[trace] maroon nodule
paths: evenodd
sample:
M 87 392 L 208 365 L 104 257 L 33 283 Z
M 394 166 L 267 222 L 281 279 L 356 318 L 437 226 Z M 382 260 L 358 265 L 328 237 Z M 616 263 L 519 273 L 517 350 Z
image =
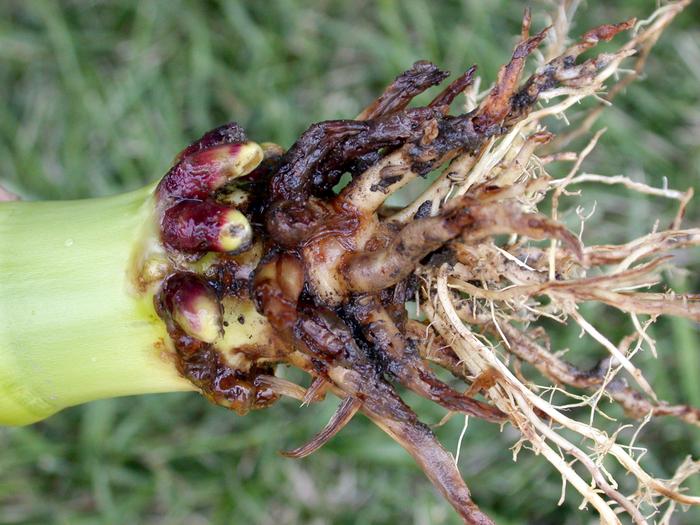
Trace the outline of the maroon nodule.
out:
M 178 250 L 189 253 L 203 253 L 208 251 L 223 252 L 231 252 L 246 248 L 250 243 L 252 236 L 250 228 L 245 217 L 236 210 L 213 202 L 188 199 L 182 200 L 165 211 L 161 224 L 161 233 L 163 242 L 172 249 Z
M 182 272 L 171 275 L 164 283 L 161 294 L 161 303 L 172 320 L 188 335 L 206 343 L 210 343 L 218 337 L 222 330 L 222 310 L 214 289 L 202 278 L 192 272 Z
M 245 142 L 247 139 L 245 131 L 237 122 L 229 122 L 205 133 L 204 135 L 180 152 L 177 158 L 178 161 L 200 151 L 224 144 L 239 144 Z
M 159 185 L 158 190 L 158 196 L 191 199 L 204 199 L 226 182 L 229 176 L 231 160 L 238 155 L 244 143 L 220 145 L 198 151 L 189 156 L 182 159 L 168 172 Z

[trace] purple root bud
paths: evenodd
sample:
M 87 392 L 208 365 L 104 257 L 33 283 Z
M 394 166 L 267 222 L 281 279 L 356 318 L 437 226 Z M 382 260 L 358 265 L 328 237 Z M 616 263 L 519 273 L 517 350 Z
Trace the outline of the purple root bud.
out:
M 245 142 L 247 139 L 245 131 L 237 122 L 230 122 L 207 132 L 201 137 L 179 153 L 176 159 L 178 161 L 200 151 L 224 144 L 237 144 Z
M 161 232 L 164 243 L 171 248 L 189 253 L 201 253 L 210 251 L 219 252 L 236 252 L 248 248 L 252 241 L 252 229 L 247 219 L 240 211 L 222 205 L 207 201 L 191 200 L 183 200 L 166 210 L 161 223 Z
M 220 304 L 212 287 L 200 277 L 193 273 L 175 273 L 164 282 L 162 290 L 162 303 L 174 322 L 188 335 L 206 343 L 213 343 L 222 334 L 222 313 Z
M 247 175 L 262 161 L 264 153 L 262 149 L 257 143 L 251 142 L 219 145 L 209 148 L 195 151 L 181 160 L 171 169 L 158 186 L 157 193 L 160 198 L 204 199 L 231 179 Z

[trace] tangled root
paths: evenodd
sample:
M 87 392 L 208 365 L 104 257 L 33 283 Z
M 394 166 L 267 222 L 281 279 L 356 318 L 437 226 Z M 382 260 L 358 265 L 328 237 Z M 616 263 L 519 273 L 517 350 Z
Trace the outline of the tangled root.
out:
M 568 47 L 561 29 L 569 26 L 562 9 L 554 23 L 554 36 L 546 29 L 530 37 L 530 13 L 524 17 L 521 40 L 493 86 L 473 110 L 453 116 L 449 110 L 457 96 L 474 90 L 475 67 L 468 69 L 423 107 L 408 107 L 413 98 L 449 76 L 429 62 L 416 62 L 354 119 L 314 123 L 289 150 L 249 141 L 241 127 L 232 123 L 213 130 L 182 152 L 156 190 L 156 226 L 162 242 L 140 258 L 147 269 L 155 259 L 165 261 L 164 271 L 141 276 L 170 335 L 179 369 L 208 399 L 242 413 L 269 405 L 284 395 L 310 404 L 330 392 L 342 399 L 328 425 L 308 443 L 284 453 L 291 457 L 306 457 L 330 439 L 361 411 L 408 451 L 467 523 L 493 523 L 474 503 L 452 457 L 399 395 L 399 385 L 454 412 L 513 426 L 532 449 L 543 455 L 600 515 L 603 523 L 620 523 L 618 512 L 626 512 L 635 524 L 646 523 L 640 504 L 700 504 L 700 497 L 684 494 L 679 485 L 700 466 L 686 461 L 672 481 L 660 481 L 648 474 L 617 434 L 609 435 L 592 425 L 602 397 L 613 399 L 634 419 L 671 415 L 699 426 L 700 410 L 662 402 L 631 358 L 644 346 L 656 351 L 646 330 L 656 317 L 669 314 L 700 321 L 700 296 L 658 290 L 659 272 L 670 265 L 669 251 L 700 245 L 700 230 L 681 230 L 682 215 L 692 193 L 654 188 L 620 177 L 579 174 L 580 167 L 602 133 L 598 132 L 580 154 L 561 151 L 562 145 L 589 130 L 600 111 L 596 106 L 579 128 L 557 138 L 545 128 L 548 119 L 560 116 L 583 98 L 596 97 L 629 56 L 640 53 L 634 72 L 612 82 L 605 104 L 639 71 L 654 41 L 688 2 L 684 0 L 659 8 L 647 21 L 599 26 Z M 623 245 L 587 246 L 559 221 L 559 202 L 569 187 L 585 182 L 623 185 L 632 190 L 680 201 L 679 213 L 670 228 Z M 554 353 L 539 322 L 543 317 L 574 325 L 610 354 L 591 370 L 581 370 Z M 554 385 L 548 389 L 580 388 L 579 402 L 592 408 L 591 423 L 577 422 L 539 394 L 543 392 L 520 372 L 521 362 L 529 363 Z M 612 342 L 585 319 L 577 305 L 594 300 L 628 314 L 637 330 L 618 343 Z M 388 196 L 445 165 L 419 198 L 399 210 L 385 207 Z M 612 457 L 639 481 L 636 494 L 623 495 L 602 464 Z M 307 389 L 274 376 L 277 364 L 289 364 L 310 373 L 313 380 Z M 583 52 L 634 28 L 634 35 L 617 50 L 578 61 Z M 529 55 L 549 37 L 544 61 L 528 79 L 520 81 Z M 463 392 L 439 379 L 430 364 L 445 368 L 469 386 Z M 550 162 L 573 162 L 566 177 L 552 180 L 545 169 Z M 414 299 L 421 315 L 409 320 L 405 304 Z M 351 182 L 337 193 L 334 189 L 345 172 L 351 175 Z M 552 203 L 549 217 L 537 210 L 546 198 Z M 584 466 L 589 480 L 572 467 L 573 462 Z

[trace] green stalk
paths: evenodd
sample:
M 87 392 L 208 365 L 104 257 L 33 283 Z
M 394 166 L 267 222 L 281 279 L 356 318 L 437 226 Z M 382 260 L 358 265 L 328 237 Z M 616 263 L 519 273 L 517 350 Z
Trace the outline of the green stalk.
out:
M 134 248 L 152 213 L 151 187 L 110 198 L 56 202 L 0 202 L 0 424 L 23 425 L 43 419 L 66 407 L 102 398 L 157 392 L 192 390 L 191 384 L 179 376 L 169 355 L 165 328 L 155 313 L 151 295 L 137 294 L 129 275 Z

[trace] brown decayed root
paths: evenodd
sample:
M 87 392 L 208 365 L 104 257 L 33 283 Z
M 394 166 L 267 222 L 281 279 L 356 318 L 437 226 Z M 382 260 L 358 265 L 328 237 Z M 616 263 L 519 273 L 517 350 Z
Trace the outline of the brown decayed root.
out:
M 631 418 L 674 416 L 698 426 L 699 409 L 660 401 L 632 358 L 644 347 L 657 352 L 647 330 L 654 318 L 668 314 L 700 321 L 700 296 L 659 290 L 662 269 L 670 267 L 672 251 L 700 244 L 700 230 L 679 228 L 691 193 L 650 187 L 627 178 L 578 173 L 602 132 L 580 153 L 564 152 L 555 147 L 571 138 L 556 137 L 545 129 L 547 117 L 560 117 L 583 98 L 596 97 L 611 80 L 606 103 L 637 73 L 662 30 L 689 3 L 684 0 L 659 8 L 647 21 L 599 26 L 569 46 L 565 42 L 571 9 L 560 8 L 550 28 L 530 36 L 531 14 L 524 16 L 521 39 L 493 86 L 470 112 L 452 116 L 449 109 L 459 94 L 475 95 L 475 67 L 455 79 L 424 107 L 409 107 L 413 98 L 449 76 L 429 62 L 416 62 L 354 119 L 314 123 L 289 150 L 248 141 L 244 131 L 234 123 L 217 128 L 183 151 L 157 189 L 157 223 L 163 243 L 141 258 L 168 261 L 161 280 L 152 277 L 157 310 L 169 330 L 180 371 L 211 400 L 242 413 L 267 406 L 283 395 L 310 404 L 333 392 L 342 402 L 325 428 L 304 445 L 283 454 L 300 459 L 316 451 L 361 411 L 409 452 L 466 523 L 493 523 L 474 503 L 452 457 L 400 396 L 396 387 L 403 386 L 453 412 L 514 426 L 533 450 L 542 454 L 599 514 L 603 523 L 621 523 L 617 513 L 626 512 L 634 523 L 647 523 L 639 505 L 700 504 L 700 497 L 687 495 L 679 485 L 699 467 L 686 462 L 672 481 L 664 482 L 649 475 L 616 433 L 609 435 L 592 425 L 604 396 L 620 404 Z M 559 204 L 570 186 L 584 183 L 618 184 L 645 194 L 678 200 L 681 206 L 671 228 L 622 245 L 587 246 L 559 222 Z M 592 370 L 581 370 L 553 351 L 538 321 L 544 317 L 571 324 L 609 354 Z M 635 331 L 616 345 L 584 318 L 577 305 L 596 301 L 629 315 Z M 417 200 L 392 213 L 383 208 L 386 197 L 442 166 L 447 166 Z M 640 484 L 635 495 L 622 494 L 602 463 L 612 457 Z M 273 375 L 280 362 L 303 369 L 314 378 L 308 389 Z M 578 61 L 583 52 L 634 28 L 633 36 L 617 50 Z M 543 63 L 526 80 L 520 81 L 528 58 L 548 38 Z M 469 385 L 464 393 L 440 380 L 429 364 L 439 365 Z M 576 402 L 561 408 L 541 394 L 564 393 L 567 386 L 577 388 Z M 543 388 L 525 377 L 519 363 L 528 363 L 554 384 Z M 551 179 L 545 167 L 556 160 L 574 163 L 564 179 Z M 614 81 L 624 59 L 639 51 L 635 73 Z M 589 423 L 575 421 L 562 409 L 587 405 L 592 412 Z M 427 323 L 409 319 L 405 304 L 413 299 Z M 345 172 L 353 178 L 337 195 L 332 190 Z M 551 195 L 551 217 L 538 212 L 538 205 Z M 569 135 L 586 133 L 592 124 L 590 118 Z M 573 432 L 581 438 L 574 443 L 565 436 Z M 590 478 L 573 468 L 579 462 Z

